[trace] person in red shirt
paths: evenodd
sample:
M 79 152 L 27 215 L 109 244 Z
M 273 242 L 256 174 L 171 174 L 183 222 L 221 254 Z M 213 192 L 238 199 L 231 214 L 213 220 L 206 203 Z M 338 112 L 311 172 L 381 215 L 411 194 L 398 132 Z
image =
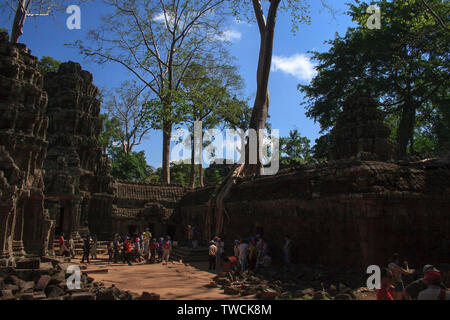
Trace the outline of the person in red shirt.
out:
M 126 237 L 126 239 L 124 242 L 124 262 L 126 262 L 129 264 L 127 265 L 132 265 L 131 260 L 130 262 L 132 250 L 132 247 L 131 242 L 129 238 L 130 237 Z
M 150 246 L 150 250 L 151 254 L 150 263 L 154 263 L 156 259 L 156 253 L 159 246 L 159 245 L 155 238 L 151 241 Z
M 385 268 L 381 270 L 381 288 L 376 290 L 377 300 L 394 300 L 392 293 L 393 274 L 392 273 L 389 269 Z
M 66 251 L 68 251 L 67 247 L 66 246 L 64 237 L 64 233 L 61 233 L 61 235 L 59 241 L 59 253 L 62 257 L 64 255 Z

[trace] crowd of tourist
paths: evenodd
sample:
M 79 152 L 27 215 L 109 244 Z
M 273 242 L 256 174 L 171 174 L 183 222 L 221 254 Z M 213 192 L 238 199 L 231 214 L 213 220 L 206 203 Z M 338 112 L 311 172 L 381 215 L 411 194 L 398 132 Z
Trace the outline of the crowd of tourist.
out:
M 404 261 L 402 267 L 398 254 L 394 254 L 387 266 L 381 270 L 381 288 L 376 290 L 377 300 L 450 300 L 450 292 L 448 288 L 450 284 L 450 264 L 440 264 L 439 269 L 431 265 L 425 265 L 422 270 L 424 276 L 404 286 L 403 276 L 411 277 L 413 272 L 409 267 L 408 262 Z M 224 264 L 226 263 L 244 272 L 248 270 L 256 272 L 270 267 L 271 261 L 268 244 L 262 236 L 258 234 L 257 235 L 235 240 L 233 248 L 227 251 L 232 252 L 232 256 L 225 256 L 225 243 L 222 236 L 216 236 L 210 241 L 208 250 L 209 270 L 215 270 L 220 266 L 224 271 Z M 117 263 L 121 261 L 130 265 L 134 262 L 160 263 L 167 264 L 174 244 L 170 236 L 155 238 L 147 227 L 145 232 L 131 235 L 127 234 L 123 238 L 119 235 L 115 235 L 114 240 L 108 243 L 107 250 L 109 263 Z M 81 262 L 90 263 L 90 259 L 97 259 L 97 240 L 95 235 L 85 237 L 83 243 L 83 254 Z M 67 241 L 62 233 L 59 239 L 59 254 L 75 258 L 76 253 L 74 240 L 70 234 Z M 187 247 L 191 250 L 198 248 L 199 237 L 199 229 L 188 225 L 186 233 Z M 286 234 L 282 247 L 285 265 L 289 266 L 291 262 L 291 238 Z
M 145 261 L 149 263 L 158 263 L 167 264 L 173 247 L 173 243 L 170 236 L 154 238 L 148 227 L 145 232 L 140 232 L 136 234 L 128 234 L 122 237 L 116 233 L 114 240 L 109 242 L 107 246 L 108 263 L 117 263 L 121 261 L 130 265 L 134 262 L 137 263 Z M 88 235 L 83 241 L 83 253 L 81 263 L 90 263 L 90 260 L 97 259 L 97 240 L 95 235 Z M 71 234 L 66 241 L 62 232 L 59 241 L 59 254 L 62 256 L 69 256 L 75 259 L 75 244 Z
M 389 265 L 381 270 L 381 288 L 377 290 L 377 300 L 450 300 L 450 292 L 448 288 L 450 281 L 450 265 L 446 264 L 440 265 L 438 269 L 432 265 L 425 265 L 422 270 L 423 277 L 411 282 L 405 287 L 403 280 L 403 275 L 412 275 L 407 260 L 403 262 L 404 267 L 400 266 L 398 254 L 394 254 Z
M 243 272 L 248 270 L 257 271 L 261 269 L 270 267 L 272 260 L 271 256 L 269 254 L 269 245 L 261 235 L 257 234 L 256 236 L 252 236 L 234 241 L 233 254 L 233 258 L 227 257 L 227 261 L 233 261 L 236 266 Z M 214 270 L 223 263 L 225 250 L 224 245 L 224 241 L 218 235 L 210 241 L 208 256 L 209 254 L 209 269 Z M 286 265 L 290 264 L 291 243 L 290 238 L 287 234 L 283 245 L 284 259 Z

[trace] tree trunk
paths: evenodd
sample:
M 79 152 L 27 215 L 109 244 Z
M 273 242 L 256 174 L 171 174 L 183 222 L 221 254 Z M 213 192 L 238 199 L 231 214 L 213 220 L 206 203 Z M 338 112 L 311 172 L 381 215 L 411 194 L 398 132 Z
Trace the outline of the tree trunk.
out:
M 18 5 L 13 22 L 11 34 L 11 42 L 13 43 L 17 43 L 19 38 L 23 33 L 23 27 L 25 22 L 26 16 L 26 10 L 31 2 L 29 1 L 25 8 L 25 1 L 27 0 L 19 0 Z
M 400 161 L 406 159 L 407 153 L 407 149 L 408 145 L 412 140 L 415 123 L 415 115 L 416 109 L 411 102 L 404 104 L 402 110 L 402 114 L 401 116 L 397 134 L 397 144 L 398 144 L 397 157 Z
M 171 137 L 172 123 L 169 121 L 164 121 L 163 124 L 163 150 L 162 171 L 162 181 L 167 184 L 170 184 L 170 141 Z
M 200 187 L 204 187 L 204 182 L 203 173 L 202 164 L 199 164 L 199 185 Z
M 259 138 L 258 130 L 265 128 L 269 105 L 270 97 L 269 99 L 268 84 L 272 57 L 275 27 L 277 10 L 281 0 L 271 0 L 268 14 L 266 22 L 260 0 L 252 0 L 256 18 L 260 33 L 260 47 L 257 74 L 257 91 L 251 118 L 250 123 L 250 128 L 256 130 L 257 136 L 257 165 L 250 165 L 247 160 L 249 153 L 249 139 L 245 147 L 246 159 L 245 163 L 235 165 L 219 187 L 216 198 L 209 203 L 205 221 L 205 226 L 207 234 L 211 236 L 211 224 L 215 223 L 214 234 L 221 234 L 223 231 L 225 215 L 228 217 L 225 207 L 225 199 L 229 194 L 236 178 L 243 175 L 248 175 L 252 174 L 259 175 L 262 167 L 262 159 L 260 158 L 259 145 L 263 142 Z

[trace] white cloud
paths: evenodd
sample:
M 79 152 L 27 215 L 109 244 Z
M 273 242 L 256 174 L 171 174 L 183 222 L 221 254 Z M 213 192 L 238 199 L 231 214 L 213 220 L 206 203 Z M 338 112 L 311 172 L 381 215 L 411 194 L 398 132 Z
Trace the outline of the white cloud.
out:
M 295 77 L 299 80 L 305 82 L 310 82 L 314 77 L 317 73 L 315 66 L 307 56 L 303 54 L 295 54 L 289 57 L 278 56 L 274 56 L 272 60 L 272 71 L 280 71 L 287 74 L 291 75 Z
M 232 42 L 235 40 L 240 40 L 242 36 L 241 32 L 232 29 L 228 29 L 228 30 L 223 31 L 220 35 L 216 36 L 216 39 L 222 41 Z
M 166 18 L 164 12 L 160 12 L 160 13 L 153 17 L 153 20 L 160 23 L 165 23 Z M 174 19 L 169 13 L 167 16 L 167 19 L 169 23 L 169 25 L 172 25 L 174 20 Z

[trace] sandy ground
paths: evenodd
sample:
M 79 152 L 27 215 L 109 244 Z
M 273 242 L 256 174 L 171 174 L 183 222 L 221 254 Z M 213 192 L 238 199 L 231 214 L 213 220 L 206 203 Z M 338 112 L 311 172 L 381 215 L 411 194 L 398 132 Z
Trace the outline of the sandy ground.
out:
M 206 286 L 210 283 L 215 275 L 221 271 L 220 267 L 215 271 L 208 270 L 208 262 L 194 262 L 185 264 L 177 261 L 170 261 L 167 265 L 157 264 L 135 263 L 131 266 L 121 263 L 114 264 L 109 264 L 106 255 L 98 255 L 98 259 L 94 260 L 89 264 L 81 264 L 80 258 L 73 259 L 71 261 L 86 267 L 85 271 L 95 271 L 107 270 L 107 272 L 88 273 L 95 281 L 99 281 L 108 287 L 113 284 L 121 290 L 127 290 L 139 294 L 145 291 L 159 294 L 161 299 L 166 300 L 247 300 L 255 299 L 255 296 L 240 297 L 225 295 L 220 288 L 210 288 Z M 371 291 L 357 294 L 359 300 L 376 300 L 375 292 Z
M 222 270 L 208 271 L 208 262 L 196 262 L 185 264 L 178 262 L 169 262 L 167 265 L 157 264 L 135 263 L 131 266 L 121 263 L 115 264 L 109 264 L 106 255 L 98 255 L 99 259 L 91 261 L 91 264 L 81 264 L 79 258 L 71 261 L 88 267 L 84 271 L 108 269 L 108 273 L 89 273 L 89 276 L 109 287 L 113 284 L 121 290 L 126 290 L 140 294 L 144 291 L 160 294 L 160 299 L 177 300 L 206 300 L 210 299 L 217 300 L 231 300 L 254 299 L 254 296 L 244 297 L 241 298 L 223 294 L 223 290 L 219 288 L 209 288 L 205 286 L 211 282 L 213 277 Z

